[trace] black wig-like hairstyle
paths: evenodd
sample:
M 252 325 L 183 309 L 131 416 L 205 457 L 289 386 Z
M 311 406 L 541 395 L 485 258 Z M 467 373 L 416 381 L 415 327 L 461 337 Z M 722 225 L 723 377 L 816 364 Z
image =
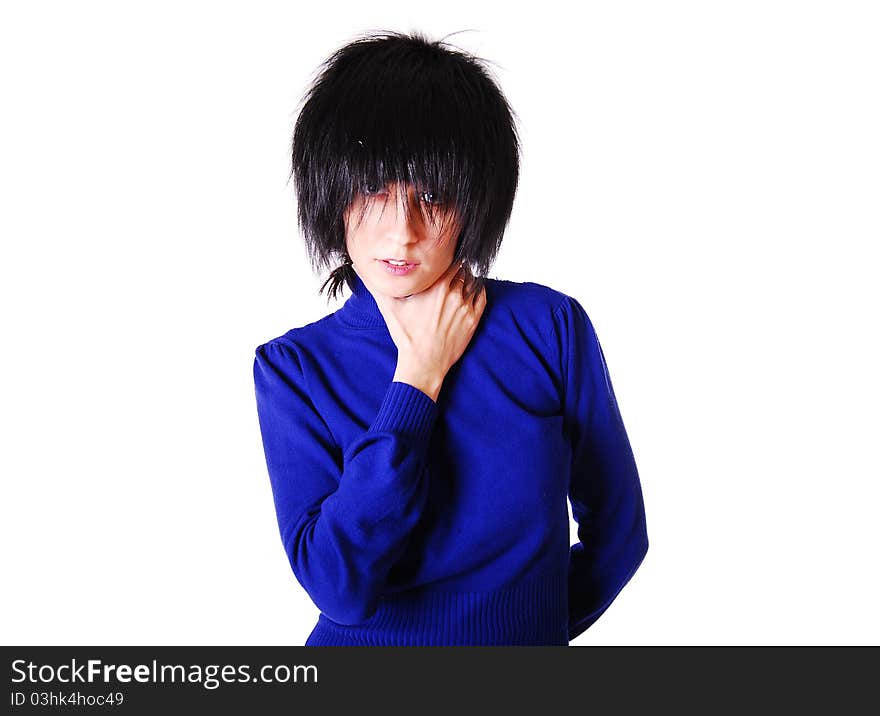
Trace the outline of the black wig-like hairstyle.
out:
M 514 119 L 516 115 L 480 58 L 417 32 L 380 31 L 363 34 L 330 55 L 319 67 L 319 71 L 303 98 L 292 139 L 292 171 L 298 203 L 298 219 L 313 269 L 320 273 L 341 259 L 321 288 L 335 298 L 343 281 L 353 290 L 355 273 L 346 249 L 344 214 L 358 194 L 368 194 L 389 183 L 408 184 L 439 195 L 441 206 L 454 209 L 460 227 L 453 261 L 467 263 L 479 283 L 485 277 L 499 249 L 511 212 L 518 182 L 520 143 Z

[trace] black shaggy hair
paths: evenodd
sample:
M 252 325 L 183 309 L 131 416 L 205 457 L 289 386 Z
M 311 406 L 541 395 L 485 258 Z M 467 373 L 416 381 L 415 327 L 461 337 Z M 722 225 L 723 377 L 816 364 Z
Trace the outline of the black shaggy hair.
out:
M 434 220 L 432 205 L 454 210 L 459 230 L 453 261 L 467 264 L 479 285 L 484 279 L 499 249 L 511 213 L 519 176 L 520 141 L 515 123 L 516 116 L 481 58 L 417 32 L 376 31 L 363 34 L 331 54 L 321 65 L 303 98 L 292 139 L 292 172 L 298 203 L 298 220 L 313 269 L 319 273 L 338 263 L 320 289 L 335 298 L 343 281 L 353 290 L 355 273 L 346 249 L 344 215 L 353 201 L 391 183 L 415 186 L 420 194 L 429 191 L 435 195 L 429 213 Z

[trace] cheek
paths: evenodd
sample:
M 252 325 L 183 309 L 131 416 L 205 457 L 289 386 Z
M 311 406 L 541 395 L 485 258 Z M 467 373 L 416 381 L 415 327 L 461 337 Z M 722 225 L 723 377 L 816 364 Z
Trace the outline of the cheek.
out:
M 436 246 L 436 253 L 451 260 L 451 257 L 454 255 L 457 243 L 457 233 L 451 229 L 447 229 L 446 231 L 436 234 L 435 238 Z
M 352 229 L 346 233 L 346 246 L 348 254 L 352 260 L 363 264 L 372 259 L 373 255 L 377 249 L 380 242 L 376 242 L 376 232 L 364 225 L 360 227 Z

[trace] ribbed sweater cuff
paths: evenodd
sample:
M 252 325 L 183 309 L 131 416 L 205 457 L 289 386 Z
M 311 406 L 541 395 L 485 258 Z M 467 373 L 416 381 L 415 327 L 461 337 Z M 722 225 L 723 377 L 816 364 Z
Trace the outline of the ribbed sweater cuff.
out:
M 426 442 L 430 434 L 437 415 L 437 406 L 434 400 L 424 392 L 407 383 L 395 381 L 389 385 L 379 410 L 371 426 L 371 431 L 387 431 L 403 434 L 415 442 Z

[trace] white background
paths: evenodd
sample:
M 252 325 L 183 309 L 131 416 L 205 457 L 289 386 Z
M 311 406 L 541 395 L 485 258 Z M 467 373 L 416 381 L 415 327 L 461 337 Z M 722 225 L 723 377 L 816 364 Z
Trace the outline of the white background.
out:
M 877 264 L 880 184 L 880 26 L 875 2 L 540 2 L 314 3 L 174 2 L 143 2 L 4 2 L 0 20 L 3 111 L 0 115 L 2 418 L 0 530 L 3 581 L 0 632 L 5 644 L 302 644 L 319 614 L 291 572 L 280 541 L 258 428 L 251 369 L 257 344 L 339 308 L 319 297 L 297 229 L 288 153 L 298 99 L 321 59 L 356 34 L 368 29 L 422 30 L 456 44 L 489 60 L 518 117 L 525 152 L 516 207 L 493 277 L 548 284 L 581 300 L 599 333 L 642 477 L 651 547 L 642 567 L 608 612 L 574 644 L 880 644 L 878 564 Z

